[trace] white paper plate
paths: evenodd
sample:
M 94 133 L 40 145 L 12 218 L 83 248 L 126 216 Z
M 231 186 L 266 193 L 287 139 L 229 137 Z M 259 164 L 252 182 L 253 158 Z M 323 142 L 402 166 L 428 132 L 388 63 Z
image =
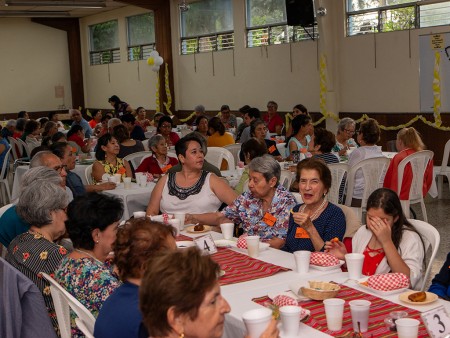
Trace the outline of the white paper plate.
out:
M 340 263 L 336 265 L 332 266 L 319 266 L 310 264 L 310 268 L 321 271 L 329 271 L 337 269 L 341 269 L 339 268 L 346 262 L 342 260 L 340 260 Z
M 415 293 L 418 291 L 408 291 L 399 295 L 399 300 L 406 303 L 413 305 L 424 305 L 432 303 L 438 300 L 438 296 L 436 294 L 429 292 L 425 292 L 426 294 L 426 300 L 422 302 L 414 302 L 408 299 L 408 296 L 413 293 Z
M 404 292 L 405 291 L 409 289 L 407 288 L 403 288 L 387 291 L 377 290 L 369 287 L 363 284 L 359 283 L 357 284 L 362 288 L 367 291 L 375 294 L 381 296 L 387 296 Z M 419 303 L 415 303 L 413 304 L 417 304 Z
M 176 242 L 177 248 L 182 249 L 190 247 L 195 246 L 195 243 L 192 241 L 178 241 Z
M 215 240 L 214 243 L 215 243 L 217 247 L 236 247 L 237 243 L 236 241 L 223 239 L 218 239 L 220 240 Z

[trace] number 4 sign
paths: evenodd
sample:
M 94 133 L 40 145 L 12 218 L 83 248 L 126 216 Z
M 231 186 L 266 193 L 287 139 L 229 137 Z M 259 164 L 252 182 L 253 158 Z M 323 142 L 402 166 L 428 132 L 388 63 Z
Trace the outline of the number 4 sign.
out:
M 212 234 L 208 234 L 200 237 L 198 237 L 193 240 L 198 248 L 204 253 L 213 254 L 217 252 L 217 248 L 211 235 Z
M 447 336 L 450 332 L 450 318 L 443 306 L 439 307 L 426 312 L 422 313 L 421 316 L 425 325 L 430 336 L 434 338 L 439 338 Z

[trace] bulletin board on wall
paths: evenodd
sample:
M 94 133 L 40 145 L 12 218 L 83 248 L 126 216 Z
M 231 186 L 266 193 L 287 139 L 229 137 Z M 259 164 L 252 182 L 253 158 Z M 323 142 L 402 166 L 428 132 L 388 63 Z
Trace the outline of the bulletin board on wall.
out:
M 420 64 L 420 102 L 421 112 L 433 112 L 434 102 L 434 95 L 437 89 L 440 89 L 441 112 L 450 112 L 450 32 L 446 33 L 432 34 L 419 36 Z

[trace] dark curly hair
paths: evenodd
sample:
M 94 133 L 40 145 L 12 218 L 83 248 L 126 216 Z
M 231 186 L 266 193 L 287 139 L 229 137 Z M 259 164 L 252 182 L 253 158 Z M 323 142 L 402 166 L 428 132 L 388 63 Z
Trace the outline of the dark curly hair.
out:
M 105 152 L 102 148 L 102 146 L 107 146 L 107 145 L 112 139 L 116 139 L 117 140 L 112 134 L 106 133 L 98 139 L 96 150 L 96 159 L 100 161 L 106 160 L 105 159 Z
M 70 129 L 67 134 L 67 139 L 71 137 L 73 135 L 79 132 L 79 131 L 83 131 L 83 127 L 82 129 L 81 125 L 73 125 Z
M 369 118 L 361 123 L 360 126 L 358 133 L 360 133 L 365 143 L 370 144 L 376 144 L 380 139 L 380 129 L 378 123 L 375 119 Z
M 113 136 L 117 139 L 119 143 L 121 143 L 128 139 L 130 139 L 130 135 L 127 128 L 122 124 L 119 124 L 113 128 Z
M 215 132 L 217 131 L 221 136 L 225 134 L 225 127 L 219 117 L 215 116 L 216 117 L 212 117 L 208 122 L 208 128 L 212 128 L 214 131 Z
M 24 131 L 25 133 L 30 134 L 36 130 L 39 129 L 40 125 L 40 124 L 38 121 L 31 119 L 27 121 L 24 127 Z
M 115 254 L 114 261 L 119 271 L 120 280 L 125 281 L 129 278 L 141 278 L 143 273 L 144 264 L 155 252 L 172 249 L 168 246 L 167 239 L 171 236 L 175 244 L 176 231 L 172 226 L 157 222 L 152 221 L 146 218 L 130 219 L 123 228 L 119 228 L 113 248 Z
M 331 132 L 323 128 L 315 128 L 314 131 L 314 144 L 316 145 L 320 145 L 320 149 L 319 150 L 323 153 L 330 153 L 332 149 L 336 143 L 336 139 L 334 134 Z
M 97 229 L 104 231 L 110 225 L 120 220 L 124 211 L 122 200 L 116 197 L 100 194 L 95 192 L 91 192 L 81 196 L 75 197 L 73 201 L 68 205 L 67 212 L 67 219 L 65 223 L 68 234 L 73 243 L 74 248 L 78 248 L 88 250 L 92 250 L 95 244 L 92 235 L 92 230 Z

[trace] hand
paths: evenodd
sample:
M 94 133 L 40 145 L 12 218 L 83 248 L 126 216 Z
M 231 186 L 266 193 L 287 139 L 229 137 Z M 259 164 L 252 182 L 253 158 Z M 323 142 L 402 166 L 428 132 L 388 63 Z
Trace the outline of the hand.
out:
M 277 323 L 279 322 L 273 318 L 272 317 L 271 321 L 265 331 L 261 334 L 260 338 L 275 338 L 279 337 L 279 331 L 277 327 Z
M 386 221 L 388 220 L 377 217 L 368 217 L 367 220 L 367 225 L 368 227 L 372 232 L 380 243 L 383 245 L 388 242 L 392 241 L 391 232 L 391 225 Z
M 116 184 L 113 182 L 105 182 L 107 183 L 102 183 L 98 185 L 97 184 L 98 190 L 99 191 L 110 190 L 114 190 L 116 188 Z
M 300 226 L 306 230 L 307 230 L 312 226 L 313 226 L 312 222 L 310 218 L 309 213 L 301 212 L 292 212 L 293 218 L 295 223 Z
M 325 252 L 329 253 L 333 255 L 339 259 L 344 260 L 345 256 L 346 253 L 347 255 L 347 251 L 345 246 L 343 242 L 339 241 L 326 241 L 325 244 Z
M 185 214 L 185 224 L 195 224 L 197 223 L 197 219 L 193 216 L 195 215 L 189 214 Z
M 347 147 L 345 147 L 339 151 L 338 153 L 341 157 L 342 156 L 346 155 L 347 151 Z

